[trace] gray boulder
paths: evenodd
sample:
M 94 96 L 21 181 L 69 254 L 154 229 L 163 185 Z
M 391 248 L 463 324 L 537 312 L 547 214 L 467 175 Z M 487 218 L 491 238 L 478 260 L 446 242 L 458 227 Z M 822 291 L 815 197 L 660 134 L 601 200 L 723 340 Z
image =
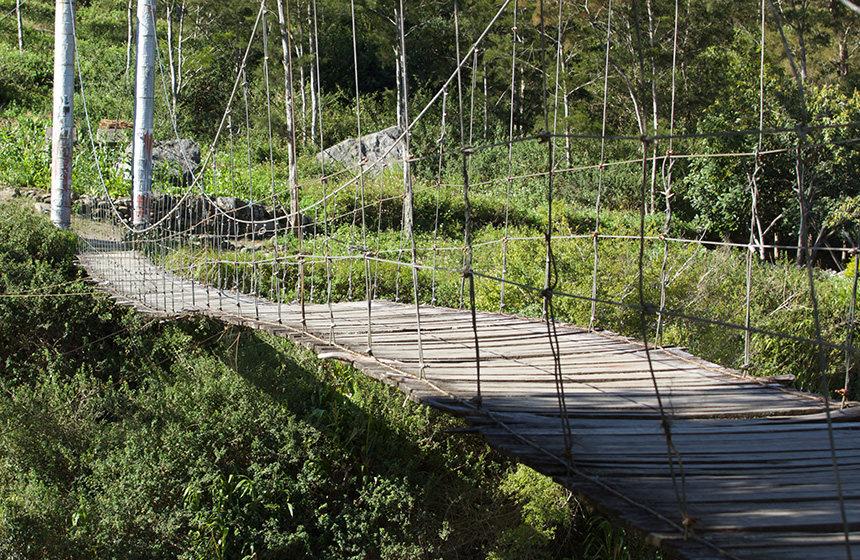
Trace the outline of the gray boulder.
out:
M 255 203 L 251 204 L 238 198 L 230 197 L 216 197 L 215 203 L 225 214 L 243 222 L 262 222 L 273 218 L 265 206 Z
M 398 142 L 403 130 L 398 126 L 393 126 L 381 131 L 363 136 L 359 139 L 351 138 L 343 141 L 319 153 L 317 159 L 326 163 L 337 162 L 347 166 L 354 166 L 364 160 L 366 165 L 366 169 L 381 171 L 384 166 L 402 161 L 403 156 L 402 143 Z
M 171 182 L 175 184 L 188 185 L 193 181 L 194 174 L 199 169 L 201 158 L 201 150 L 197 143 L 189 139 L 181 139 L 177 141 L 154 142 L 152 156 L 154 177 Z
M 172 141 L 154 141 L 152 151 L 152 165 L 154 182 L 170 183 L 179 186 L 188 186 L 193 180 L 194 174 L 198 171 L 201 159 L 201 150 L 197 143 L 189 139 L 181 139 Z M 122 165 L 123 176 L 127 179 L 131 179 L 131 160 L 133 156 L 133 144 L 126 147 Z

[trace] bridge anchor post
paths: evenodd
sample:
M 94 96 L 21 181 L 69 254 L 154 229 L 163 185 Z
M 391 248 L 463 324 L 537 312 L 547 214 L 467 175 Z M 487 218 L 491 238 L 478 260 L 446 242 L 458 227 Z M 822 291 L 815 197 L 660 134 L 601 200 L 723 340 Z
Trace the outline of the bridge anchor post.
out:
M 133 172 L 133 194 L 132 198 L 133 210 L 132 222 L 136 229 L 146 228 L 150 222 L 150 206 L 152 175 L 152 158 L 154 111 L 154 95 L 156 50 L 155 18 L 156 0 L 139 0 L 137 13 L 138 25 L 136 71 L 135 108 L 132 166 Z
M 74 129 L 73 120 L 74 70 L 76 47 L 74 29 L 75 0 L 57 0 L 55 19 L 55 45 L 52 132 L 51 205 L 51 220 L 59 229 L 69 229 L 71 225 L 71 184 L 73 160 Z

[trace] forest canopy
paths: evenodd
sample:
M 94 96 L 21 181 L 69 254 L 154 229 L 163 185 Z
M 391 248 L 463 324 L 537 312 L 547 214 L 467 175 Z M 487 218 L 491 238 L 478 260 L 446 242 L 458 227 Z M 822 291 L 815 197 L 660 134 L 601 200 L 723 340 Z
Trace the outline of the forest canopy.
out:
M 401 19 L 397 0 L 301 0 L 286 3 L 299 156 L 309 156 L 357 133 L 357 106 L 361 106 L 362 130 L 380 130 L 404 120 L 401 93 L 408 89 L 413 116 L 447 83 L 450 96 L 445 136 L 461 145 L 475 145 L 540 133 L 547 126 L 549 110 L 557 132 L 571 137 L 604 133 L 610 137 L 654 137 L 647 147 L 655 158 L 671 150 L 674 154 L 773 153 L 758 169 L 744 169 L 741 161 L 712 158 L 677 162 L 673 169 L 676 217 L 693 223 L 710 237 L 746 242 L 750 234 L 750 175 L 755 171 L 767 187 L 760 197 L 758 231 L 772 242 L 808 235 L 812 241 L 840 243 L 844 235 L 853 237 L 860 186 L 851 178 L 860 164 L 849 124 L 860 120 L 855 92 L 860 80 L 857 48 L 860 16 L 838 0 L 814 0 L 767 2 L 632 0 L 611 3 L 601 0 L 582 3 L 513 1 L 503 11 L 495 1 L 410 0 Z M 280 37 L 274 4 L 258 24 L 258 5 L 227 0 L 168 0 L 158 3 L 159 77 L 156 135 L 173 136 L 172 114 L 179 134 L 209 143 L 218 130 L 239 71 L 248 86 L 248 123 L 235 122 L 236 132 L 272 121 L 275 159 L 283 159 L 289 131 L 283 112 L 284 79 L 272 79 L 284 58 L 280 40 L 270 40 L 269 51 L 249 38 L 263 26 L 270 37 Z M 130 0 L 78 1 L 77 7 L 78 60 L 89 118 L 133 119 L 135 7 Z M 14 6 L 0 22 L 0 72 L 0 111 L 8 118 L 29 113 L 45 120 L 51 107 L 53 3 L 34 0 L 21 7 L 21 31 L 18 35 Z M 713 136 L 726 131 L 790 130 L 815 127 L 808 132 L 809 162 L 806 184 L 798 187 L 793 179 L 791 134 Z M 434 151 L 443 110 L 438 100 L 413 130 L 413 151 L 419 156 Z M 562 162 L 568 167 L 596 160 L 601 148 L 598 142 L 566 142 Z M 574 204 L 591 204 L 595 186 L 573 178 L 559 182 L 558 192 Z M 636 142 L 615 142 L 608 145 L 604 160 L 628 160 L 642 150 Z M 609 191 L 608 203 L 621 210 L 638 204 L 634 188 Z M 458 61 L 486 30 L 486 36 L 464 63 L 459 79 L 451 81 Z M 401 82 L 400 27 L 404 34 L 406 83 Z M 811 203 L 802 217 L 796 201 L 799 187 Z M 75 119 L 83 123 L 83 96 L 78 93 Z M 459 82 L 463 86 L 463 108 L 453 102 Z M 659 196 L 650 195 L 649 212 L 659 211 Z M 457 124 L 460 112 L 468 124 L 464 138 Z M 553 99 L 545 106 L 544 91 Z

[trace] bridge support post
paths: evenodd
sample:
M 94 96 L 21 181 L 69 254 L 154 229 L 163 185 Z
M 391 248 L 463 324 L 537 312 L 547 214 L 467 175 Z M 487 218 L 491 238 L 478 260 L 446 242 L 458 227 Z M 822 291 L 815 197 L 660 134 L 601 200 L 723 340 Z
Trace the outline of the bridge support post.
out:
M 155 18 L 156 4 L 155 0 L 139 0 L 137 14 L 138 26 L 136 68 L 136 89 L 133 158 L 133 226 L 138 229 L 146 227 L 150 222 L 150 206 L 152 175 L 152 159 L 154 104 L 155 56 L 156 41 Z
M 57 0 L 55 18 L 55 46 L 52 133 L 51 211 L 51 220 L 58 228 L 69 229 L 71 214 L 71 185 L 73 158 L 74 130 L 73 117 L 74 79 L 75 50 L 74 13 L 75 0 Z

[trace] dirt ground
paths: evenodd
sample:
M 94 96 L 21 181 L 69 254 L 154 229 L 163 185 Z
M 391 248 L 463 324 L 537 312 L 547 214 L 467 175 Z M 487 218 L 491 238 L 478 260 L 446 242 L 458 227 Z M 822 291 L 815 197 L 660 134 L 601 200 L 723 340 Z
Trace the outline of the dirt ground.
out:
M 18 189 L 18 198 L 28 198 L 32 200 L 41 200 L 46 193 L 46 192 L 39 189 L 27 189 L 26 191 Z M 0 203 L 16 197 L 16 189 L 10 188 L 0 185 Z

